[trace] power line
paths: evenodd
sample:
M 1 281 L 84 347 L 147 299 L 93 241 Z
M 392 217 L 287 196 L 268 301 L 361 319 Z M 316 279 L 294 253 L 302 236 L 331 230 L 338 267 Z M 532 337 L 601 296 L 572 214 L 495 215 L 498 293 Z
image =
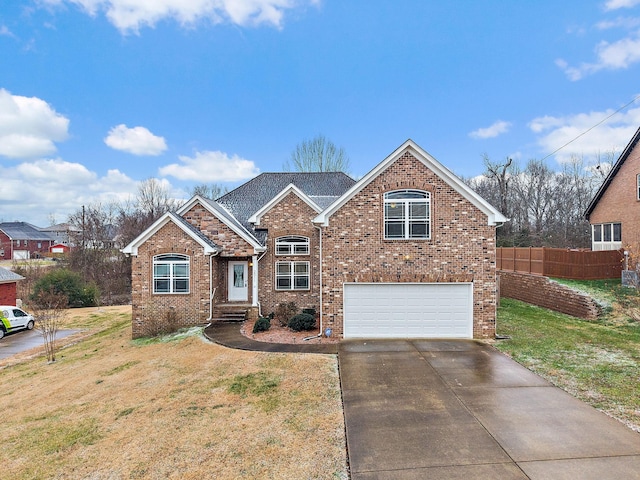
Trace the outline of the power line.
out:
M 551 153 L 544 157 L 541 161 L 543 161 L 552 156 L 564 148 L 577 140 L 586 134 L 606 121 L 621 111 L 628 107 L 639 99 L 640 99 L 640 95 L 636 95 L 632 100 L 615 111 L 591 127 L 560 147 L 555 150 Z

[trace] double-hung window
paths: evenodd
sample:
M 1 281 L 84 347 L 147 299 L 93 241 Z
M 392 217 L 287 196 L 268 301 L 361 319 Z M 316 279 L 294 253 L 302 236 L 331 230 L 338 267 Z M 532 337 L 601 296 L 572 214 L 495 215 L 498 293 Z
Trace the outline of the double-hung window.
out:
M 161 254 L 153 257 L 153 292 L 156 294 L 187 294 L 190 290 L 190 260 L 187 255 L 175 254 Z
M 275 247 L 276 251 L 276 255 L 309 255 L 310 247 L 310 241 L 308 237 L 300 236 L 285 236 L 276 238 L 276 242 Z
M 278 261 L 276 264 L 276 290 L 309 290 L 310 280 L 310 263 L 307 261 Z
M 430 239 L 430 193 L 425 191 L 417 190 L 400 190 L 384 193 L 384 239 Z

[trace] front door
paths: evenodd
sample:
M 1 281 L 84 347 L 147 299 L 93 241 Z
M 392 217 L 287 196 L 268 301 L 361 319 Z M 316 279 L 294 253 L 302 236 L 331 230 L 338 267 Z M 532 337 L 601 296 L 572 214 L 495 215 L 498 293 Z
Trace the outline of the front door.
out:
M 233 262 L 229 262 L 228 267 L 228 301 L 248 301 L 248 263 L 245 261 L 235 261 Z

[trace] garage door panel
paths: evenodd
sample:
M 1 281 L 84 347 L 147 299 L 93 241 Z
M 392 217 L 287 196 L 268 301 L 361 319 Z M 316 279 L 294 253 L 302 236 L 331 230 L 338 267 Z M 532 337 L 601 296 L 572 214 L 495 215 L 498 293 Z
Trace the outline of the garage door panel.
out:
M 417 283 L 359 284 L 344 284 L 344 338 L 472 338 L 472 284 L 464 283 L 439 283 L 431 284 Z

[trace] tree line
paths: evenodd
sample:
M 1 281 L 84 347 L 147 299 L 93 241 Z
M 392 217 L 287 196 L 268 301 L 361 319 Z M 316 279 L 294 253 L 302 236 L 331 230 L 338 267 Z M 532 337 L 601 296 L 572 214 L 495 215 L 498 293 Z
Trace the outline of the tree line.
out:
M 463 180 L 472 188 L 505 215 L 510 220 L 497 229 L 497 245 L 502 246 L 576 248 L 590 248 L 590 225 L 583 214 L 615 161 L 615 153 L 610 153 L 602 158 L 598 158 L 595 164 L 588 166 L 582 157 L 572 157 L 570 161 L 563 163 L 560 170 L 554 170 L 542 160 L 531 159 L 522 167 L 514 160 L 507 158 L 503 163 L 492 161 L 488 156 L 484 156 L 485 173 L 481 176 Z

